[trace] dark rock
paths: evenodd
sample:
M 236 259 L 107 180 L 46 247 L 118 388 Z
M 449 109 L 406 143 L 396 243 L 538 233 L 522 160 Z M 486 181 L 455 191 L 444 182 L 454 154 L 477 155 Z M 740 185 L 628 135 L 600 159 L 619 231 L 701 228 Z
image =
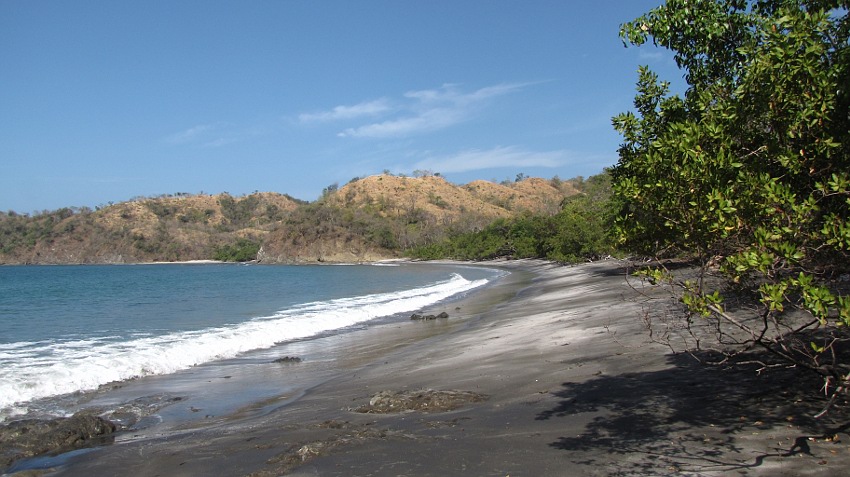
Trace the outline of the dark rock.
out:
M 435 315 L 427 315 L 415 314 L 411 315 L 411 320 L 427 320 L 444 319 L 449 317 L 448 313 L 444 312 L 439 313 L 441 314 Z
M 284 357 L 278 358 L 273 361 L 275 363 L 299 363 L 303 360 L 299 357 L 290 356 L 286 356 Z
M 116 425 L 110 421 L 88 412 L 84 411 L 67 418 L 59 418 L 48 420 L 29 420 L 15 421 L 0 427 L 0 472 L 16 461 L 46 453 L 56 451 L 76 449 L 96 444 L 106 443 L 106 439 L 116 431 Z

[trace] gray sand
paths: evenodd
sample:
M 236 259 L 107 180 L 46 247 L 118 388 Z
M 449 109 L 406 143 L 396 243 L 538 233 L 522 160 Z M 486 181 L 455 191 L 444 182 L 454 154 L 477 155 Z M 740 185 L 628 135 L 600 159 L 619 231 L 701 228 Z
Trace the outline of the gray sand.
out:
M 615 261 L 569 267 L 531 261 L 497 263 L 516 272 L 498 285 L 451 306 L 449 320 L 403 322 L 355 332 L 338 344 L 343 350 L 332 371 L 299 396 L 270 399 L 230 415 L 189 423 L 164 435 L 129 438 L 73 457 L 48 475 L 73 476 L 109 475 L 162 476 L 240 475 L 361 476 L 738 475 L 842 475 L 850 466 L 850 437 L 844 408 L 816 422 L 811 416 L 823 406 L 822 398 L 796 394 L 794 374 L 777 373 L 764 378 L 748 370 L 724 370 L 700 366 L 687 356 L 671 354 L 668 348 L 649 343 L 640 318 L 642 300 L 627 283 L 624 265 Z M 399 396 L 399 404 L 414 407 L 397 413 L 380 407 L 386 395 Z M 648 306 L 666 307 L 662 299 Z

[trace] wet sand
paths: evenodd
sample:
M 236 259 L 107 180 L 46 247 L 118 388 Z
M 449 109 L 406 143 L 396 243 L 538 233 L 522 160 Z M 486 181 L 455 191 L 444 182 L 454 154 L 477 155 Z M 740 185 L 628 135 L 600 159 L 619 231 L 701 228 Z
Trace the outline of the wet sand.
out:
M 790 373 L 758 377 L 750 370 L 708 368 L 649 341 L 640 318 L 642 306 L 662 308 L 670 305 L 662 298 L 648 303 L 627 283 L 625 263 L 613 261 L 569 267 L 533 261 L 489 263 L 515 272 L 496 285 L 458 302 L 424 312 L 449 311 L 449 320 L 404 321 L 346 333 L 336 338 L 332 366 L 305 362 L 286 365 L 294 373 L 315 373 L 306 388 L 267 398 L 223 416 L 200 416 L 157 434 L 125 435 L 112 444 L 68 457 L 63 465 L 46 471 L 46 475 L 69 476 L 112 475 L 157 476 L 243 475 L 262 476 L 366 476 L 731 475 L 839 475 L 850 467 L 850 437 L 844 407 L 818 421 L 811 418 L 824 404 Z M 401 392 L 399 404 L 420 403 L 415 409 L 387 412 L 374 397 L 383 391 Z

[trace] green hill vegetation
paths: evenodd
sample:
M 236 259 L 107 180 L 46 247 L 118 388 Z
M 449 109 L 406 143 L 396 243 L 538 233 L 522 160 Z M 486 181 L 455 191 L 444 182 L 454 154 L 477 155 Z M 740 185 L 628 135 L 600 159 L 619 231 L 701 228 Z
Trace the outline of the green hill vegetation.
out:
M 499 218 L 480 230 L 470 231 L 448 231 L 443 240 L 409 249 L 408 254 L 413 257 L 423 259 L 447 258 L 465 260 L 481 260 L 497 258 L 542 258 L 560 262 L 577 262 L 596 259 L 617 253 L 610 231 L 614 216 L 610 175 L 606 172 L 584 180 L 580 178 L 572 181 L 572 185 L 581 192 L 563 199 L 556 214 L 535 214 L 527 213 L 509 218 Z
M 614 126 L 624 137 L 618 165 L 610 172 L 619 206 L 614 232 L 623 248 L 658 258 L 689 257 L 699 270 L 689 277 L 662 266 L 643 270 L 644 278 L 669 287 L 690 312 L 656 330 L 665 342 L 705 360 L 720 363 L 746 362 L 761 371 L 787 366 L 821 375 L 826 396 L 846 395 L 850 378 L 848 270 L 850 266 L 850 23 L 847 1 L 668 0 L 664 5 L 621 27 L 624 42 L 639 45 L 649 42 L 668 48 L 685 74 L 688 87 L 683 96 L 670 94 L 668 85 L 646 67 L 639 72 L 634 111 L 614 117 Z
M 548 217 L 559 213 L 563 201 L 591 181 L 529 178 L 499 184 L 483 181 L 461 186 L 451 184 L 435 174 L 421 174 L 413 178 L 385 174 L 353 180 L 344 186 L 329 186 L 320 199 L 310 203 L 277 193 L 256 193 L 241 197 L 228 195 L 180 194 L 136 199 L 95 209 L 68 208 L 28 215 L 12 212 L 0 213 L 0 264 L 125 263 L 211 259 L 229 261 L 259 261 L 267 263 L 354 262 L 407 256 L 412 251 L 487 227 L 495 220 L 509 221 L 516 217 Z M 525 252 L 510 253 L 506 248 L 506 256 L 526 256 Z

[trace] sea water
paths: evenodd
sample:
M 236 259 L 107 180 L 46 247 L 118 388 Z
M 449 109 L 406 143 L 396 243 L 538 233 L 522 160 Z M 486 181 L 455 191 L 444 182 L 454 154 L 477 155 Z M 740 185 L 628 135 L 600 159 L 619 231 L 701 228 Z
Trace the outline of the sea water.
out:
M 505 273 L 491 268 L 433 264 L 397 263 L 389 265 L 311 266 L 276 266 L 224 264 L 29 266 L 0 267 L 0 422 L 32 411 L 35 403 L 54 402 L 53 413 L 62 414 L 62 396 L 79 396 L 107 384 L 175 373 L 192 367 L 250 356 L 252 352 L 365 326 L 382 320 L 405 319 L 410 313 L 480 288 Z

